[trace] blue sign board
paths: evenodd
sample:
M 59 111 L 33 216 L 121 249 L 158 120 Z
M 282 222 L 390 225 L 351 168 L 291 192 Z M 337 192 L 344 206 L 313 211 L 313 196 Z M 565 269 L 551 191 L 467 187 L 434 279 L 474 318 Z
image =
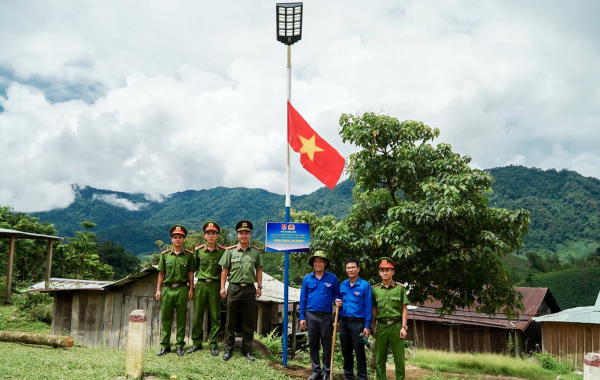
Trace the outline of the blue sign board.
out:
M 265 244 L 267 252 L 309 252 L 310 232 L 310 225 L 307 223 L 282 223 L 266 222 L 266 242 Z

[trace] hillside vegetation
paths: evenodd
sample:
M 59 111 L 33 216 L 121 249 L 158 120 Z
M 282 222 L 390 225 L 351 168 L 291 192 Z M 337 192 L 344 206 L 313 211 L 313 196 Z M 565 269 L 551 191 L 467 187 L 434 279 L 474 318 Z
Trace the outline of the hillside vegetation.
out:
M 590 267 L 588 268 L 576 268 L 547 273 L 542 273 L 532 276 L 531 281 L 523 280 L 516 284 L 518 286 L 543 287 L 548 287 L 554 296 L 562 310 L 580 306 L 591 306 L 595 304 L 600 291 L 600 267 Z
M 592 177 L 585 177 L 573 171 L 565 170 L 558 171 L 553 169 L 544 170 L 519 166 L 510 166 L 487 170 L 496 178 L 490 198 L 491 205 L 509 209 L 526 208 L 531 214 L 529 233 L 525 238 L 525 251 L 534 250 L 540 253 L 556 253 L 565 261 L 570 253 L 575 257 L 581 257 L 595 251 L 600 245 L 600 208 L 598 203 L 600 198 L 600 180 Z

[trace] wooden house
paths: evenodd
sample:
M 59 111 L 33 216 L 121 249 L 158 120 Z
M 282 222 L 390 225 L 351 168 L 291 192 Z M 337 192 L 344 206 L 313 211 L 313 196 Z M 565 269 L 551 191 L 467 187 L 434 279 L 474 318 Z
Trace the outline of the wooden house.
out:
M 551 353 L 555 355 L 569 355 L 578 367 L 582 367 L 585 354 L 593 352 L 600 353 L 600 293 L 594 306 L 585 307 L 578 307 L 565 310 L 555 314 L 547 315 L 534 318 L 535 321 L 541 325 L 542 344 L 541 345 L 543 351 Z
M 53 297 L 53 309 L 52 334 L 69 335 L 75 339 L 76 343 L 92 348 L 126 349 L 129 315 L 133 310 L 142 309 L 147 313 L 147 347 L 159 348 L 161 332 L 160 313 L 160 302 L 155 299 L 158 271 L 154 268 L 148 268 L 140 272 L 118 281 L 93 281 L 51 278 L 48 284 L 44 282 L 32 286 L 29 291 L 47 293 Z M 255 331 L 263 335 L 267 334 L 276 324 L 281 323 L 284 285 L 263 271 L 263 292 L 257 303 L 257 322 Z M 186 343 L 191 344 L 191 336 L 194 308 L 193 301 L 189 300 L 186 327 Z M 297 310 L 300 290 L 289 287 L 289 302 L 293 310 Z M 204 330 L 209 329 L 209 318 L 205 317 Z M 222 304 L 222 326 L 225 321 L 225 308 Z M 175 335 L 175 324 L 173 324 L 172 340 Z M 295 316 L 294 323 L 298 324 Z
M 430 349 L 464 352 L 474 352 L 499 353 L 506 352 L 510 333 L 510 339 L 516 352 L 529 351 L 541 344 L 541 332 L 539 324 L 533 321 L 534 317 L 559 312 L 560 308 L 548 288 L 534 288 L 519 287 L 515 288 L 523 295 L 524 309 L 516 320 L 509 320 L 503 313 L 499 313 L 494 316 L 478 313 L 472 308 L 459 309 L 451 315 L 440 317 L 438 311 L 441 305 L 440 301 L 427 301 L 424 305 L 409 309 L 408 336 L 416 345 Z

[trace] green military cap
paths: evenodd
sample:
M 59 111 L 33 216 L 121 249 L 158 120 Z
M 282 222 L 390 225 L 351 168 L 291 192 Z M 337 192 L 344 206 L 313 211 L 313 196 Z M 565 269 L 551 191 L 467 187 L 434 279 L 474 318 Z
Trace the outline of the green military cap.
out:
M 183 237 L 187 236 L 187 229 L 183 226 L 179 224 L 175 224 L 177 225 L 173 225 L 170 230 L 170 234 L 171 236 L 174 234 L 181 234 L 185 236 Z
M 241 220 L 243 221 L 239 221 L 235 226 L 235 230 L 238 231 L 252 231 L 253 229 L 253 225 L 250 221 L 246 220 Z
M 203 226 L 203 232 L 206 232 L 212 230 L 217 232 L 217 234 L 220 233 L 220 228 L 218 224 L 216 222 L 212 221 L 207 221 Z
M 329 265 L 329 260 L 326 253 L 323 251 L 316 251 L 313 255 L 309 260 L 309 264 L 312 268 L 313 267 L 313 263 L 315 258 L 317 257 L 324 258 L 322 259 L 326 260 L 326 269 Z
M 382 257 L 377 260 L 378 266 L 380 268 L 390 268 L 394 269 L 395 265 L 393 261 L 390 258 L 386 257 Z

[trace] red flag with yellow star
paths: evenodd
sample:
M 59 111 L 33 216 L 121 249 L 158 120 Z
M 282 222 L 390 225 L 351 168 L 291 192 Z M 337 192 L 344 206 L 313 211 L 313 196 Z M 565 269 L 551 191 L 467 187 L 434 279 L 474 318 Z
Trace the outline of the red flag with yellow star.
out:
M 343 171 L 345 164 L 345 160 L 343 156 L 328 143 L 317 134 L 288 101 L 288 141 L 293 150 L 301 154 L 300 161 L 303 167 L 312 174 L 324 184 L 331 189 L 335 187 Z

